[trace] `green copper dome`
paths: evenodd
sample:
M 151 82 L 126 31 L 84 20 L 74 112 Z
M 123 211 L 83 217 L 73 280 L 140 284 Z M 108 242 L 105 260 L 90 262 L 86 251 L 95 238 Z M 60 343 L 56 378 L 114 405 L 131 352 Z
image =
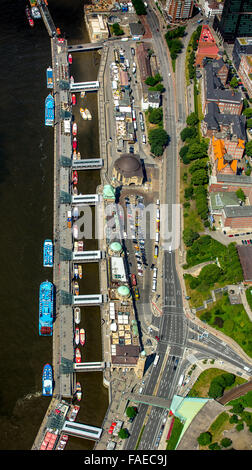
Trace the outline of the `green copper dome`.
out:
M 112 242 L 110 245 L 110 249 L 115 252 L 120 252 L 122 249 L 122 247 L 120 243 L 118 242 Z
M 129 288 L 127 286 L 124 285 L 120 286 L 117 290 L 119 295 L 124 296 L 129 296 L 130 292 Z

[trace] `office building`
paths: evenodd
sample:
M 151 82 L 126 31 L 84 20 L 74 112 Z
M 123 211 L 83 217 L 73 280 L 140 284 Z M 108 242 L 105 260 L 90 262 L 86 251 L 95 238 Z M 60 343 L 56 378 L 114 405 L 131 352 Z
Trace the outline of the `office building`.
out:
M 194 2 L 193 0 L 167 0 L 165 9 L 167 13 L 169 20 L 173 23 L 179 22 L 187 19 L 191 17 L 192 15 L 193 10 Z
M 233 43 L 237 37 L 252 37 L 252 0 L 225 0 L 223 11 L 221 15 L 216 15 L 214 19 L 213 26 L 214 30 L 222 37 L 223 41 L 229 43 Z

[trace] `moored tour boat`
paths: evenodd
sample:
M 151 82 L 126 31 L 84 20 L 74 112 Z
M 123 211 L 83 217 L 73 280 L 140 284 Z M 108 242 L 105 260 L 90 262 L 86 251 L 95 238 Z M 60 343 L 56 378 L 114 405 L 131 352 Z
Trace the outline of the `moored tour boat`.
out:
M 90 120 L 92 119 L 92 116 L 90 112 L 86 107 L 84 110 L 87 116 L 87 119 Z
M 78 274 L 80 279 L 82 279 L 82 266 L 80 265 L 78 265 Z
M 76 405 L 73 407 L 74 408 L 70 410 L 69 418 L 68 418 L 71 422 L 75 421 L 75 420 L 80 408 L 80 406 Z
M 80 112 L 81 116 L 84 120 L 87 120 L 87 116 L 85 110 L 82 108 L 80 108 Z
M 77 206 L 76 205 L 73 209 L 73 219 L 75 222 L 78 218 L 79 214 L 79 210 Z
M 78 296 L 79 294 L 79 286 L 78 282 L 75 281 L 74 284 L 74 295 Z
M 83 98 L 85 97 L 85 91 L 81 91 L 80 95 L 82 99 Z
M 76 396 L 78 401 L 81 401 L 82 395 L 81 385 L 78 381 L 76 384 Z
M 77 134 L 77 123 L 74 122 L 72 128 L 73 135 L 76 136 Z
M 76 95 L 74 94 L 72 94 L 72 105 L 76 105 Z
M 81 353 L 79 348 L 76 348 L 75 353 L 75 361 L 76 363 L 80 363 L 81 361 Z
M 83 347 L 85 343 L 85 332 L 84 328 L 81 328 L 80 331 L 80 343 Z
M 80 340 L 80 331 L 78 327 L 75 329 L 75 341 L 76 345 L 78 345 Z
M 76 170 L 74 171 L 73 172 L 72 181 L 75 186 L 78 182 L 78 174 Z
M 52 369 L 51 365 L 47 364 L 46 364 L 43 369 L 42 384 L 43 388 L 42 391 L 42 395 L 45 396 L 52 396 L 53 388 L 53 376 Z
M 73 193 L 74 195 L 78 195 L 78 190 L 77 186 L 74 186 L 73 189 Z
M 78 279 L 78 265 L 74 264 L 74 278 L 77 279 Z
M 44 242 L 43 247 L 43 266 L 46 267 L 53 267 L 53 245 L 52 240 L 48 239 L 47 238 Z
M 74 77 L 72 75 L 70 78 L 70 83 L 74 83 Z
M 78 239 L 78 228 L 77 224 L 73 224 L 73 235 L 75 239 Z
M 77 153 L 75 149 L 73 152 L 73 160 L 77 160 Z
M 78 242 L 76 241 L 74 241 L 74 250 L 75 252 L 78 251 Z
M 77 160 L 80 160 L 81 159 L 81 155 L 79 151 L 77 154 Z
M 64 450 L 65 447 L 68 441 L 68 435 L 64 434 L 62 434 L 59 440 L 55 449 L 56 450 Z
M 80 241 L 78 241 L 78 251 L 81 252 L 83 251 L 84 244 L 82 240 Z
M 80 307 L 75 307 L 74 310 L 74 319 L 76 324 L 79 324 L 81 320 L 81 312 Z
M 31 27 L 35 26 L 34 25 L 34 20 L 32 19 L 30 10 L 28 6 L 26 6 L 25 10 L 28 21 Z
M 31 8 L 31 14 L 34 19 L 40 19 L 41 17 L 40 11 L 39 11 L 38 7 L 34 6 L 32 7 Z
M 75 137 L 73 137 L 73 145 L 72 143 L 73 147 L 74 150 L 77 149 L 77 138 Z
M 70 53 L 68 56 L 68 60 L 69 64 L 72 64 L 72 56 Z

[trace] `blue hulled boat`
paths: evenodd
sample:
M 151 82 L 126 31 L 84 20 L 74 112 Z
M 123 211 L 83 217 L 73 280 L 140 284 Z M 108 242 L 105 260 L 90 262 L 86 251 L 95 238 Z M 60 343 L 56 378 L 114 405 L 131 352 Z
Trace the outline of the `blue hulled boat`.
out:
M 54 294 L 54 288 L 52 283 L 48 281 L 44 281 L 46 282 L 41 283 L 39 293 L 39 335 L 44 336 L 51 336 L 53 331 L 53 316 Z
M 47 88 L 53 88 L 53 72 L 52 67 L 48 67 L 46 72 L 47 82 Z
M 42 382 L 42 395 L 45 396 L 52 396 L 53 388 L 53 374 L 51 365 L 47 364 L 46 364 L 43 369 Z
M 53 244 L 51 240 L 50 239 L 46 239 L 44 242 L 43 249 L 43 266 L 46 267 L 52 267 L 53 265 Z
M 55 105 L 53 96 L 50 94 L 46 97 L 45 102 L 45 125 L 48 126 L 53 126 L 54 120 L 54 111 Z

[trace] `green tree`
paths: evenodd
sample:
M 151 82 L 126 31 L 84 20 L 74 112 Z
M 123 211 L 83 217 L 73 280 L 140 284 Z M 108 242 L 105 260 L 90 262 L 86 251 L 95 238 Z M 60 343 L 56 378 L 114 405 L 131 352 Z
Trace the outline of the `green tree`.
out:
M 212 440 L 212 436 L 210 432 L 205 432 L 201 433 L 197 439 L 198 443 L 203 446 L 209 445 L 210 444 Z
M 137 412 L 135 408 L 136 407 L 129 406 L 131 407 L 127 407 L 126 412 L 127 417 L 132 418 L 136 416 Z
M 236 192 L 236 194 L 238 198 L 239 199 L 244 202 L 245 202 L 246 197 L 242 189 L 240 187 Z
M 222 273 L 222 270 L 215 264 L 210 264 L 208 265 L 203 267 L 199 275 L 200 281 L 205 281 L 209 283 L 209 285 L 213 285 L 216 281 L 217 283 Z
M 192 245 L 194 241 L 195 240 L 199 238 L 199 234 L 191 229 L 192 228 L 185 228 L 183 232 L 183 240 L 185 244 L 187 247 L 192 246 Z
M 222 376 L 225 382 L 225 387 L 229 387 L 234 384 L 235 380 L 235 375 L 231 373 L 226 373 L 222 374 Z
M 119 431 L 118 435 L 121 439 L 125 439 L 128 438 L 129 434 L 128 430 L 124 428 L 123 428 Z
M 221 397 L 223 394 L 223 387 L 217 383 L 213 381 L 212 381 L 210 385 L 209 391 L 208 392 L 208 396 L 215 399 Z
M 112 30 L 115 35 L 118 36 L 122 35 L 124 34 L 124 30 L 122 29 L 118 23 L 114 23 L 112 26 Z
M 167 133 L 164 129 L 156 128 L 158 129 L 153 129 L 149 131 L 149 142 L 151 146 L 151 152 L 156 156 L 161 156 L 163 153 L 164 147 L 168 144 L 169 140 L 169 137 Z
M 198 122 L 199 121 L 196 113 L 194 112 L 193 112 L 187 117 L 186 122 L 188 126 L 196 126 Z
M 237 424 L 236 427 L 235 427 L 238 432 L 239 432 L 244 429 L 244 424 L 241 422 Z
M 151 109 L 149 113 L 149 122 L 155 124 L 157 124 L 161 122 L 163 118 L 163 111 L 162 107 L 160 107 L 156 109 L 155 108 Z
M 181 139 L 183 142 L 188 139 L 189 140 L 193 137 L 195 137 L 197 133 L 197 129 L 195 128 L 193 128 L 187 127 L 183 129 L 180 134 Z
M 221 441 L 221 446 L 225 448 L 230 447 L 232 444 L 232 440 L 228 438 L 223 438 Z
M 211 450 L 221 450 L 221 449 L 220 445 L 216 442 L 213 443 L 208 446 L 208 448 Z
M 230 82 L 231 89 L 232 88 L 237 88 L 239 83 L 238 84 L 238 79 L 234 76 L 233 76 Z
M 251 129 L 252 127 L 252 119 L 247 119 L 246 124 L 248 129 Z
M 230 417 L 229 421 L 231 424 L 239 422 L 238 421 L 238 416 L 234 414 Z
M 247 117 L 245 118 L 251 118 L 252 116 L 252 108 L 248 108 L 244 109 L 244 110 L 242 114 L 245 116 Z
M 252 139 L 251 141 L 247 142 L 245 146 L 247 156 L 252 156 Z
M 187 155 L 190 160 L 195 160 L 199 158 L 203 158 L 207 157 L 207 148 L 204 142 L 200 142 L 196 143 L 190 143 Z
M 234 404 L 232 409 L 231 410 L 232 413 L 239 414 L 243 412 L 244 408 L 244 407 L 241 403 L 238 403 Z
M 202 185 L 207 184 L 208 180 L 208 175 L 206 170 L 204 169 L 198 169 L 200 170 L 196 170 L 192 175 L 191 181 L 193 185 Z

